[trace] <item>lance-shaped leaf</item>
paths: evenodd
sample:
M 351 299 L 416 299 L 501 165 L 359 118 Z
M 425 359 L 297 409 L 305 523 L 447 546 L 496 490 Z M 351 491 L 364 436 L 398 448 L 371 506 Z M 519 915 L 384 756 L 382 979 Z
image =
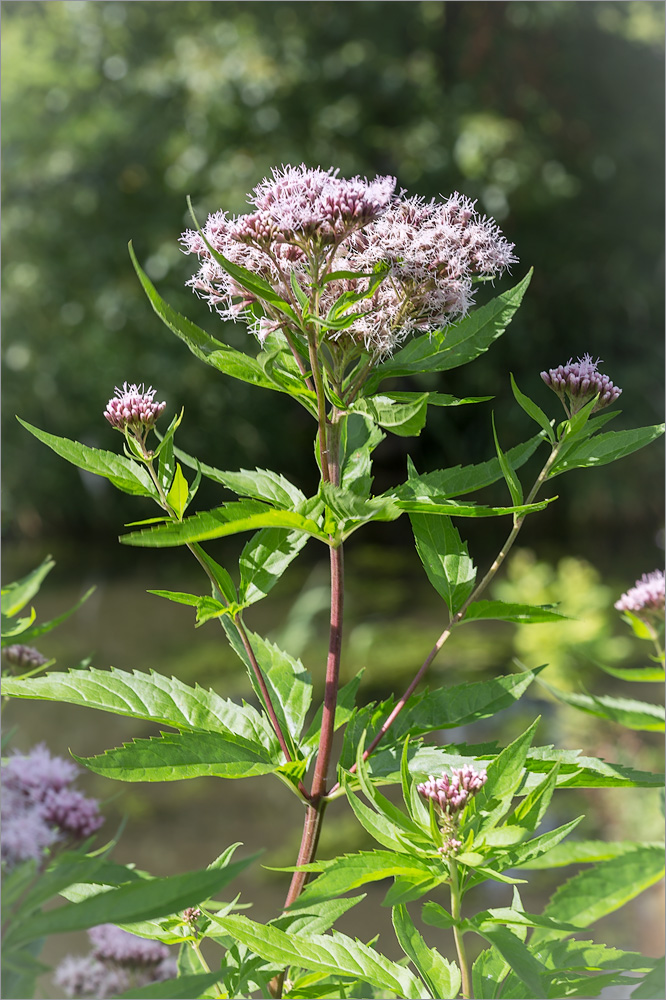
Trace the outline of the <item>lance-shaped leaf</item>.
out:
M 477 933 L 492 945 L 508 964 L 515 974 L 530 990 L 529 996 L 534 997 L 547 996 L 542 979 L 545 968 L 533 955 L 519 937 L 506 927 L 498 926 L 483 925 L 483 929 L 478 929 Z
M 106 478 L 115 486 L 122 491 L 130 494 L 158 498 L 157 492 L 146 469 L 138 463 L 124 456 L 100 449 L 92 448 L 72 440 L 47 433 L 31 425 L 17 417 L 20 424 L 57 454 L 79 468 L 96 475 Z
M 168 547 L 203 541 L 267 527 L 286 528 L 303 532 L 328 543 L 328 538 L 313 520 L 297 512 L 276 510 L 258 501 L 248 500 L 229 504 L 194 515 L 181 522 L 167 524 L 121 536 L 120 541 L 124 544 L 146 547 Z
M 458 996 L 461 984 L 461 974 L 456 964 L 448 961 L 434 948 L 429 948 L 415 926 L 405 906 L 399 905 L 393 909 L 393 924 L 399 944 L 407 956 L 412 961 L 432 996 L 444 1000 L 450 1000 Z
M 522 868 L 534 870 L 566 866 L 572 864 L 591 863 L 606 861 L 641 848 L 658 848 L 664 846 L 656 842 L 646 843 L 631 841 L 613 841 L 568 840 L 551 848 L 547 854 L 521 864 Z
M 552 444 L 555 444 L 555 435 L 552 427 L 551 422 L 541 408 L 519 389 L 515 381 L 512 372 L 510 376 L 512 389 L 515 399 L 524 411 L 538 424 L 542 427 Z
M 471 604 L 466 610 L 461 624 L 478 620 L 497 620 L 522 624 L 551 622 L 567 620 L 568 616 L 563 615 L 551 610 L 551 606 L 534 606 L 526 604 L 482 600 Z
M 430 473 L 419 474 L 408 457 L 408 480 L 393 491 L 400 499 L 420 499 L 431 497 L 440 499 L 452 498 L 487 487 L 502 478 L 502 470 L 497 458 L 476 465 L 458 466 L 443 470 L 437 470 Z M 530 439 L 504 453 L 514 470 L 521 467 L 534 453 L 544 439 L 544 434 L 537 434 Z
M 411 514 L 410 518 L 415 540 L 417 552 L 432 585 L 446 603 L 452 616 L 456 614 L 473 591 L 476 578 L 476 569 L 468 553 L 467 547 L 449 517 L 434 517 L 421 514 Z
M 604 465 L 629 455 L 652 442 L 664 433 L 664 423 L 642 428 L 599 434 L 576 443 L 557 461 L 551 470 L 549 479 L 572 469 Z
M 444 882 L 449 876 L 439 859 L 427 861 L 410 854 L 377 850 L 370 852 L 361 852 L 351 855 L 343 855 L 330 862 L 320 862 L 305 866 L 305 870 L 322 872 L 317 879 L 307 884 L 300 897 L 304 902 L 321 901 L 338 897 L 343 893 L 373 882 L 402 875 L 406 875 L 420 879 L 430 878 L 434 875 Z
M 7 933 L 6 944 L 14 945 L 50 934 L 81 930 L 105 922 L 128 923 L 166 915 L 206 900 L 232 881 L 256 856 L 234 863 L 223 868 L 199 870 L 170 877 L 136 881 L 95 895 L 76 903 L 69 903 L 56 909 L 30 916 L 29 920 L 14 923 Z
M 248 631 L 247 636 L 268 689 L 277 716 L 283 730 L 290 735 L 297 747 L 312 696 L 312 679 L 300 660 L 292 657 L 273 643 L 254 632 Z M 246 667 L 251 682 L 259 699 L 262 698 L 247 652 L 235 627 L 225 620 L 223 624 L 231 645 Z
M 371 455 L 373 451 L 385 436 L 371 420 L 359 414 L 351 414 L 342 421 L 341 446 L 341 487 L 363 497 L 369 496 L 372 484 L 371 468 L 372 464 Z
M 306 544 L 310 536 L 303 532 L 279 528 L 264 528 L 256 533 L 244 546 L 239 560 L 240 574 L 240 601 L 242 605 L 248 605 L 264 598 L 278 581 L 284 572 Z
M 514 795 L 522 780 L 526 758 L 540 720 L 538 717 L 526 731 L 502 751 L 487 767 L 487 781 L 474 798 L 475 811 L 479 815 L 475 820 L 475 829 L 484 833 L 493 829 L 509 809 Z
M 543 915 L 572 924 L 579 928 L 586 927 L 620 907 L 663 878 L 664 872 L 664 848 L 654 847 L 640 847 L 635 850 L 581 872 L 558 888 L 543 911 Z M 543 928 L 536 928 L 532 937 L 531 945 L 563 936 L 560 932 Z
M 560 971 L 570 970 L 579 970 L 600 971 L 604 970 L 647 971 L 654 967 L 655 961 L 637 953 L 616 949 L 594 941 L 566 940 L 562 939 L 540 944 L 539 953 L 547 968 Z
M 221 483 L 241 497 L 246 497 L 261 500 L 281 509 L 289 509 L 306 500 L 305 494 L 282 475 L 265 469 L 256 469 L 252 471 L 243 469 L 236 472 L 218 470 L 208 466 L 202 466 L 202 470 L 210 478 Z
M 666 978 L 665 973 L 665 960 L 662 958 L 655 963 L 655 967 L 647 974 L 639 986 L 632 992 L 631 996 L 632 1000 L 651 1000 L 652 997 L 660 997 L 665 991 Z
M 207 776 L 236 779 L 271 773 L 281 765 L 269 750 L 257 743 L 231 733 L 184 732 L 177 734 L 162 733 L 159 737 L 135 740 L 96 756 L 83 758 L 73 755 L 75 759 L 92 771 L 103 776 L 128 782 L 149 781 L 172 781 Z
M 396 506 L 409 513 L 420 513 L 452 517 L 492 517 L 510 514 L 525 515 L 538 512 L 542 510 L 557 497 L 552 497 L 535 503 L 502 507 L 495 507 L 472 504 L 459 504 L 454 500 L 442 500 L 438 498 L 415 500 L 409 500 L 395 499 Z
M 642 731 L 665 732 L 665 712 L 662 706 L 641 701 L 604 695 L 598 696 L 563 691 L 541 681 L 540 683 L 557 699 L 586 713 L 615 722 L 630 729 Z
M 475 310 L 467 316 L 443 330 L 415 337 L 391 357 L 375 368 L 366 385 L 366 392 L 373 392 L 385 378 L 419 373 L 444 371 L 466 364 L 487 350 L 491 345 L 505 330 L 519 307 L 532 275 L 531 269 L 518 285 Z
M 192 687 L 174 677 L 169 678 L 158 673 L 127 672 L 114 668 L 106 671 L 91 669 L 51 672 L 42 677 L 25 680 L 9 677 L 3 680 L 3 692 L 6 696 L 64 702 L 172 726 L 177 729 L 204 732 L 230 732 L 249 740 L 265 744 L 274 737 L 267 722 L 251 705 L 240 706 L 217 695 L 214 691 L 197 686 Z
M 3 615 L 10 618 L 14 616 L 27 605 L 30 600 L 39 592 L 42 582 L 55 565 L 55 561 L 49 554 L 38 567 L 19 580 L 3 586 L 1 594 L 1 607 Z
M 291 935 L 270 925 L 264 926 L 241 916 L 227 916 L 220 921 L 228 933 L 266 960 L 313 970 L 361 979 L 408 1000 L 422 999 L 423 985 L 412 973 L 388 959 L 367 945 L 337 932 L 324 935 Z
M 645 667 L 621 668 L 613 667 L 597 663 L 596 665 L 606 673 L 619 679 L 631 682 L 650 683 L 658 683 L 663 685 L 666 678 L 666 674 L 663 667 L 659 665 Z
M 498 437 L 493 412 L 492 417 L 492 424 L 493 436 L 498 459 L 505 480 L 508 487 L 511 498 L 513 504 L 522 504 L 524 498 L 522 486 L 515 470 L 501 448 Z

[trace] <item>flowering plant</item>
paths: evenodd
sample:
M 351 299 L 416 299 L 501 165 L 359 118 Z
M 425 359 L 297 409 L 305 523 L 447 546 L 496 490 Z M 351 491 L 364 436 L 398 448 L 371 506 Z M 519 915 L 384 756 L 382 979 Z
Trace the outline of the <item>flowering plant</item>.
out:
M 662 877 L 663 854 L 654 844 L 605 845 L 601 852 L 583 839 L 564 842 L 581 818 L 535 835 L 557 788 L 654 786 L 658 777 L 569 751 L 533 746 L 539 719 L 505 748 L 427 743 L 424 736 L 490 717 L 518 701 L 543 668 L 421 692 L 417 688 L 445 643 L 465 624 L 488 619 L 525 624 L 560 621 L 554 608 L 489 600 L 484 595 L 527 519 L 554 500 L 540 493 L 559 474 L 624 458 L 662 434 L 662 426 L 612 432 L 604 430 L 619 392 L 589 355 L 541 375 L 565 405 L 565 420 L 550 416 L 511 380 L 514 398 L 539 430 L 505 452 L 493 420 L 494 456 L 481 464 L 419 473 L 409 460 L 406 481 L 378 495 L 372 492 L 372 453 L 387 434 L 418 435 L 430 406 L 468 406 L 488 399 L 394 388 L 399 377 L 449 372 L 483 354 L 509 325 L 527 289 L 531 274 L 473 311 L 476 286 L 518 262 L 512 244 L 460 194 L 432 203 L 396 191 L 393 177 L 341 179 L 336 171 L 299 167 L 278 169 L 250 195 L 252 212 L 234 218 L 220 211 L 182 237 L 184 249 L 199 259 L 190 284 L 222 317 L 245 322 L 260 345 L 258 354 L 233 349 L 174 311 L 159 295 L 130 249 L 135 269 L 155 312 L 199 359 L 226 375 L 293 397 L 315 420 L 318 485 L 309 495 L 275 470 L 224 471 L 183 452 L 174 444 L 182 413 L 155 439 L 150 436 L 163 405 L 141 386 L 124 384 L 104 414 L 125 439 L 124 455 L 93 449 L 29 426 L 31 433 L 72 463 L 107 478 L 121 490 L 154 500 L 162 514 L 137 524 L 120 541 L 140 547 L 187 546 L 207 578 L 207 593 L 154 590 L 162 598 L 194 607 L 197 625 L 215 619 L 247 669 L 255 701 L 241 704 L 161 674 L 92 669 L 6 682 L 9 696 L 66 701 L 160 723 L 173 730 L 81 761 L 96 773 L 127 781 L 178 780 L 202 775 L 237 778 L 273 773 L 303 804 L 305 824 L 283 911 L 265 925 L 228 911 L 192 887 L 187 912 L 143 928 L 147 938 L 181 942 L 181 970 L 206 973 L 198 942 L 207 936 L 225 948 L 214 985 L 197 995 L 212 997 L 536 997 L 595 996 L 610 983 L 637 985 L 626 973 L 643 975 L 635 996 L 647 996 L 657 976 L 654 960 L 572 937 Z M 341 687 L 345 540 L 371 521 L 391 522 L 408 515 L 419 559 L 442 604 L 444 627 L 401 696 L 379 704 L 358 704 L 359 676 Z M 267 595 L 311 538 L 328 551 L 331 578 L 330 633 L 321 704 L 313 712 L 314 679 L 299 660 L 249 628 L 248 610 Z M 373 945 L 332 930 L 335 921 L 364 897 L 345 893 L 388 877 L 393 880 L 386 896 L 404 961 L 390 960 Z M 316 853 L 325 813 L 343 796 L 378 849 L 321 860 Z M 510 526 L 500 551 L 480 577 L 456 525 L 471 517 L 508 517 Z M 540 915 L 526 911 L 518 888 L 527 869 L 592 862 L 558 891 Z M 455 961 L 428 944 L 406 905 L 444 888 L 451 908 L 429 899 L 420 910 L 423 923 L 453 934 Z M 240 532 L 252 532 L 233 575 L 210 555 L 204 543 Z M 189 515 L 202 476 L 232 491 L 239 499 Z M 508 905 L 475 911 L 467 893 L 490 880 L 506 887 Z M 531 486 L 525 487 L 518 472 L 542 445 L 548 453 Z M 504 483 L 509 502 L 489 505 L 467 497 L 496 483 Z M 401 786 L 404 809 L 378 790 L 386 784 Z M 654 721 L 653 706 L 636 706 L 637 714 Z M 472 962 L 471 941 L 483 946 Z

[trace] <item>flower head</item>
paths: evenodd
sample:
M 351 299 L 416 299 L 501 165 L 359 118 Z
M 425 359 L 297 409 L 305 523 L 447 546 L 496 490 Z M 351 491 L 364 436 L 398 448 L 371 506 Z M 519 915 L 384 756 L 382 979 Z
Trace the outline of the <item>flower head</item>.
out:
M 69 956 L 62 961 L 55 972 L 54 981 L 71 997 L 92 998 L 98 1000 L 127 991 L 132 984 L 136 988 L 177 976 L 177 962 L 171 956 L 168 948 L 160 942 L 141 938 L 111 924 L 105 924 L 89 929 L 88 934 L 93 949 L 87 956 Z
M 161 942 L 139 937 L 112 924 L 107 923 L 92 928 L 87 932 L 93 949 L 93 956 L 98 959 L 126 965 L 147 965 L 156 964 L 169 956 L 169 949 Z
M 473 276 L 497 276 L 516 261 L 513 245 L 504 238 L 493 220 L 478 215 L 474 202 L 457 193 L 439 202 L 395 193 L 394 177 L 341 179 L 335 169 L 284 166 L 256 186 L 249 199 L 255 211 L 232 219 L 223 211 L 210 216 L 203 232 L 209 244 L 222 255 L 264 279 L 288 302 L 294 301 L 290 280 L 294 275 L 304 289 L 310 287 L 315 274 L 345 272 L 345 277 L 326 281 L 318 294 L 319 315 L 323 319 L 344 292 L 364 293 L 372 273 L 383 276 L 372 295 L 354 302 L 355 320 L 343 330 L 328 330 L 325 336 L 359 353 L 364 349 L 378 358 L 391 352 L 411 333 L 435 331 L 465 315 L 473 301 Z M 258 295 L 243 288 L 212 256 L 200 234 L 189 230 L 181 237 L 185 252 L 197 254 L 201 266 L 188 284 L 226 319 L 245 319 L 263 344 L 269 331 L 285 323 L 285 316 Z
M 642 575 L 641 579 L 615 602 L 615 608 L 619 611 L 628 611 L 641 618 L 654 618 L 663 619 L 665 607 L 665 581 L 664 572 L 659 570 Z
M 572 416 L 598 394 L 598 399 L 594 407 L 593 412 L 611 404 L 618 398 L 622 391 L 614 385 L 608 376 L 598 372 L 599 358 L 595 363 L 588 353 L 574 363 L 571 358 L 568 363 L 540 373 L 542 379 L 560 398 L 569 416 Z M 565 396 L 569 401 L 570 413 L 566 406 Z
M 131 384 L 125 382 L 122 389 L 115 387 L 115 395 L 108 403 L 104 412 L 106 418 L 113 427 L 123 432 L 127 429 L 141 433 L 153 426 L 166 407 L 166 402 L 157 403 L 153 400 L 156 392 L 151 386 L 146 391 L 143 385 Z
M 451 776 L 444 772 L 441 777 L 436 778 L 431 775 L 427 781 L 418 785 L 417 790 L 424 799 L 433 801 L 436 809 L 442 814 L 451 816 L 460 812 L 466 805 L 470 797 L 474 796 L 483 786 L 487 779 L 486 771 L 477 772 L 473 767 L 466 766 L 462 768 L 453 769 Z

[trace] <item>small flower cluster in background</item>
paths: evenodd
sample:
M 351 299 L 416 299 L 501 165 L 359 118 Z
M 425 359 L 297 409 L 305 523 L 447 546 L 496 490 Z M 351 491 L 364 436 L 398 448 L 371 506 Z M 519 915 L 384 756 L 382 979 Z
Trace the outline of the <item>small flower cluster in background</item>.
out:
M 607 375 L 601 374 L 598 370 L 600 359 L 593 363 L 591 355 L 586 354 L 575 362 L 570 359 L 568 363 L 540 373 L 542 379 L 558 396 L 562 402 L 568 417 L 572 416 L 598 394 L 598 400 L 593 408 L 593 412 L 611 404 L 618 398 L 622 390 L 616 387 Z M 565 401 L 565 396 L 569 401 L 569 408 Z
M 443 202 L 396 194 L 394 177 L 341 179 L 334 169 L 309 168 L 303 165 L 282 167 L 258 185 L 248 199 L 256 211 L 232 218 L 223 211 L 210 215 L 203 232 L 212 247 L 232 262 L 266 279 L 285 300 L 292 301 L 291 274 L 308 289 L 312 279 L 333 272 L 345 272 L 345 276 L 325 282 L 318 308 L 322 318 L 343 293 L 364 292 L 368 278 L 379 264 L 385 276 L 372 296 L 356 303 L 357 318 L 345 332 L 328 331 L 327 337 L 354 343 L 379 356 L 389 353 L 410 333 L 436 330 L 465 314 L 473 301 L 472 276 L 495 277 L 516 261 L 512 245 L 502 235 L 493 220 L 479 216 L 472 201 L 456 192 Z M 201 267 L 188 284 L 226 319 L 250 321 L 261 341 L 284 319 L 278 315 L 258 318 L 251 311 L 257 299 L 237 282 L 215 261 L 200 234 L 188 229 L 181 239 L 185 252 L 198 255 Z
M 614 605 L 618 611 L 629 611 L 641 619 L 663 621 L 665 606 L 665 579 L 663 570 L 656 571 L 642 575 L 641 579 L 636 581 L 635 585 L 622 595 Z
M 79 769 L 71 762 L 59 757 L 52 757 L 45 745 L 39 744 L 27 755 L 16 753 L 9 757 L 0 770 L 0 781 L 2 789 L 2 862 L 5 869 L 10 870 L 23 861 L 30 859 L 41 860 L 46 849 L 60 841 L 82 840 L 96 831 L 104 822 L 97 801 L 84 795 L 71 787 Z
M 17 667 L 21 670 L 30 670 L 45 665 L 50 660 L 33 647 L 22 644 L 14 644 L 3 648 L 2 654 L 8 664 L 13 667 Z
M 58 966 L 54 975 L 54 981 L 69 997 L 88 998 L 99 1000 L 135 988 L 177 977 L 177 964 L 166 946 L 159 942 L 140 938 L 111 924 L 103 924 L 89 930 L 88 934 L 92 947 L 90 954 L 83 956 L 67 956 Z
M 115 397 L 109 401 L 104 412 L 106 418 L 113 427 L 123 432 L 127 429 L 141 434 L 153 426 L 166 407 L 166 402 L 159 403 L 154 401 L 156 391 L 151 387 L 145 390 L 144 385 L 130 384 L 125 382 L 122 389 L 115 387 Z

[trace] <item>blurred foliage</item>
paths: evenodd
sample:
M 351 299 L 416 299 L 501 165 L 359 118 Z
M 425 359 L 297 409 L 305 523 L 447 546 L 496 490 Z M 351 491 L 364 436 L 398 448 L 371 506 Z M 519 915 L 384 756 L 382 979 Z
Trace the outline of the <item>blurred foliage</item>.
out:
M 497 395 L 500 440 L 506 448 L 531 432 L 509 393 L 508 371 L 555 416 L 558 410 L 537 372 L 587 351 L 604 359 L 607 373 L 624 388 L 625 427 L 659 419 L 662 321 L 663 3 L 654 2 L 317 2 L 33 2 L 3 2 L 2 81 L 4 140 L 3 300 L 6 528 L 16 536 L 55 530 L 109 532 L 129 512 L 125 500 L 73 472 L 14 425 L 14 412 L 47 429 L 113 449 L 115 438 L 100 414 L 116 383 L 142 380 L 155 386 L 172 411 L 187 406 L 180 442 L 222 468 L 268 464 L 293 476 L 306 489 L 311 483 L 312 426 L 290 401 L 224 378 L 194 360 L 152 315 L 125 253 L 128 239 L 167 300 L 218 336 L 249 347 L 244 329 L 225 326 L 182 286 L 194 265 L 179 252 L 177 237 L 188 224 L 184 195 L 190 193 L 200 214 L 222 207 L 242 212 L 246 192 L 281 161 L 340 166 L 342 174 L 390 172 L 410 190 L 428 197 L 460 188 L 497 219 L 521 258 L 515 276 L 535 265 L 535 279 L 520 316 L 500 343 L 478 363 L 437 382 L 444 392 Z M 587 555 L 612 532 L 639 574 L 652 548 L 661 505 L 656 451 L 651 449 L 632 458 L 630 467 L 566 480 L 559 508 L 543 522 L 553 537 L 575 534 Z M 379 451 L 379 487 L 403 478 L 405 449 L 413 445 L 419 469 L 486 458 L 492 454 L 489 404 L 434 413 L 419 441 L 387 440 Z M 202 504 L 219 499 L 202 491 Z

